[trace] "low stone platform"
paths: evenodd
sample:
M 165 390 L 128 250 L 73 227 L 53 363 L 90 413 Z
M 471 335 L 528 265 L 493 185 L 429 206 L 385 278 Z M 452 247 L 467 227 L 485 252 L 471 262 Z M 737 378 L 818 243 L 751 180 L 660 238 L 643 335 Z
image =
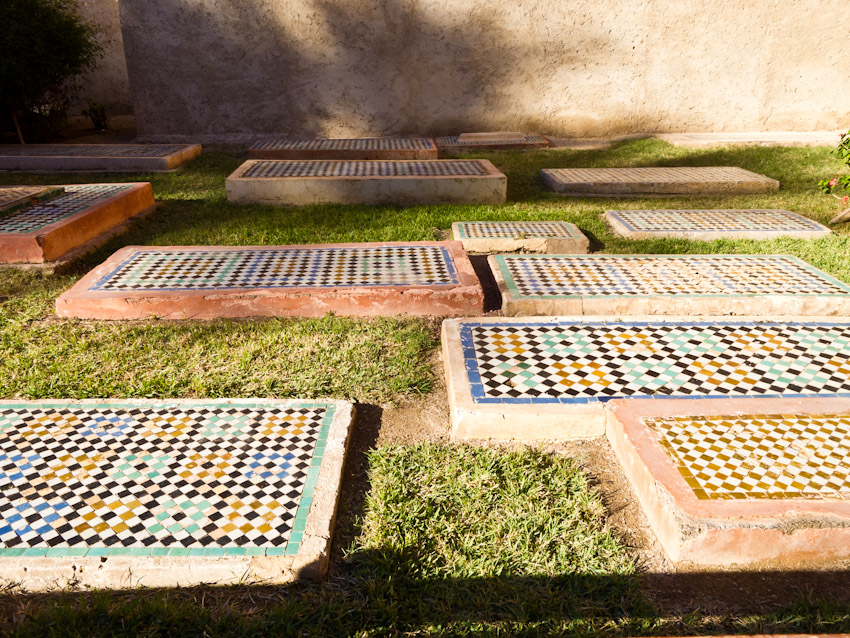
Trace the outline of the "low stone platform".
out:
M 635 168 L 581 168 L 541 169 L 541 179 L 546 187 L 561 194 L 588 197 L 610 197 L 756 194 L 779 190 L 779 181 L 736 167 L 639 167 Z
M 769 321 L 746 318 L 691 317 L 681 318 L 636 317 L 623 322 L 602 317 L 554 317 L 538 319 L 485 318 L 448 320 L 443 322 L 442 343 L 454 439 L 539 440 L 561 440 L 602 436 L 605 431 L 605 402 L 616 399 L 660 399 L 842 397 L 850 400 L 850 319 Z
M 695 209 L 691 210 L 606 210 L 605 218 L 615 234 L 630 239 L 640 240 L 667 237 L 706 241 L 722 239 L 740 239 L 767 240 L 783 237 L 810 239 L 822 238 L 833 234 L 829 228 L 803 216 L 786 210 L 756 209 Z
M 446 154 L 459 153 L 480 150 L 513 150 L 546 148 L 550 146 L 549 140 L 542 136 L 534 134 L 526 134 L 515 132 L 486 132 L 482 133 L 464 133 L 458 136 L 446 136 L 437 138 L 436 144 L 440 152 Z
M 731 145 L 750 146 L 783 146 L 796 147 L 827 146 L 834 147 L 839 143 L 841 134 L 844 130 L 834 131 L 792 132 L 787 131 L 765 132 L 730 132 L 708 133 L 679 133 L 657 134 L 653 137 L 681 147 L 692 148 L 708 148 Z
M 155 205 L 150 182 L 129 183 L 68 185 L 61 187 L 61 194 L 47 201 L 24 207 L 8 214 L 0 214 L 0 264 L 48 264 L 54 267 L 98 246 L 123 228 L 128 221 L 151 212 Z
M 674 562 L 707 565 L 725 565 L 764 562 L 797 564 L 803 561 L 831 561 L 850 558 L 850 479 L 847 472 L 850 459 L 850 401 L 846 398 L 806 398 L 802 399 L 759 399 L 619 401 L 609 404 L 608 437 L 662 546 Z
M 58 298 L 55 309 L 59 316 L 93 319 L 138 319 L 152 317 L 163 319 L 205 319 L 262 316 L 323 316 L 329 312 L 352 316 L 423 315 L 474 315 L 483 313 L 483 289 L 460 242 L 399 242 L 286 246 L 230 247 L 226 246 L 124 247 Z
M 59 196 L 64 193 L 63 187 L 47 186 L 0 186 L 0 215 L 7 214 L 18 209 L 44 202 Z
M 62 589 L 66 587 L 117 588 L 192 586 L 201 584 L 272 583 L 321 578 L 326 571 L 347 442 L 353 417 L 353 405 L 338 400 L 296 401 L 249 399 L 184 400 L 122 400 L 1 401 L 0 411 L 0 584 L 31 590 Z
M 298 161 L 248 160 L 226 179 L 227 200 L 240 204 L 257 203 L 284 205 L 300 205 L 324 203 L 357 204 L 391 204 L 404 205 L 450 203 L 504 203 L 506 198 L 507 178 L 486 160 L 380 161 Z
M 502 296 L 502 311 L 507 316 L 562 315 L 711 315 L 806 316 L 850 315 L 850 286 L 793 256 L 779 255 L 491 255 L 488 260 Z
M 438 150 L 433 140 L 428 138 L 355 138 L 351 139 L 279 139 L 259 141 L 248 149 L 248 159 L 295 160 L 434 160 L 438 158 Z
M 75 171 L 94 172 L 165 171 L 177 168 L 187 161 L 201 154 L 202 150 L 201 145 L 161 144 L 93 145 L 71 144 L 30 144 L 25 146 L 15 145 L 0 145 L 0 170 L 37 171 Z
M 589 241 L 575 224 L 559 221 L 483 221 L 481 222 L 456 222 L 452 224 L 453 238 L 462 242 L 465 250 L 470 252 L 489 253 L 518 251 L 563 254 L 587 253 L 589 249 Z

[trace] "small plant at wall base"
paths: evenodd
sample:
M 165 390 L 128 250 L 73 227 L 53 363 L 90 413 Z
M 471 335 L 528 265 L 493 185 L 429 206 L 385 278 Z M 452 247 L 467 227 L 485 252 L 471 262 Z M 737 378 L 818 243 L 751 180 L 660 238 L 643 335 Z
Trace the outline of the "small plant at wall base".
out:
M 87 106 L 82 113 L 85 116 L 89 117 L 95 129 L 99 131 L 107 130 L 108 118 L 105 106 L 94 100 L 88 98 L 87 102 Z
M 20 142 L 25 144 L 24 131 L 30 137 L 46 139 L 56 134 L 63 123 L 68 106 L 77 90 L 76 79 L 84 72 L 93 67 L 102 54 L 102 49 L 95 39 L 97 29 L 78 14 L 76 4 L 71 0 L 1 0 L 0 5 L 0 112 L 14 128 Z
M 834 223 L 850 219 L 850 174 L 847 175 L 835 175 L 832 179 L 819 181 L 819 186 L 823 192 L 839 200 L 846 208 L 829 222 Z M 850 166 L 850 131 L 841 135 L 841 139 L 836 152 L 849 168 Z

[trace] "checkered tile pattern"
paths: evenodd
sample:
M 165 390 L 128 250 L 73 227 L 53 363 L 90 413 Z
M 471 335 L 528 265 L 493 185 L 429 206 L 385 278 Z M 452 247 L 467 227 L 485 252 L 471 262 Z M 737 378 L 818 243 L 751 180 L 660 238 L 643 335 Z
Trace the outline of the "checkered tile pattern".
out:
M 556 221 L 524 222 L 511 222 L 464 222 L 457 225 L 461 238 L 529 238 L 546 237 L 569 238 L 583 238 L 582 234 L 574 224 Z
M 437 146 L 482 146 L 505 145 L 536 145 L 540 144 L 548 146 L 548 140 L 539 135 L 532 134 L 528 134 L 520 138 L 501 138 L 485 139 L 465 140 L 461 141 L 459 136 L 446 136 L 438 138 Z
M 718 209 L 716 210 L 644 210 L 608 211 L 608 214 L 615 218 L 631 231 L 664 233 L 669 232 L 709 231 L 716 232 L 769 231 L 823 231 L 823 226 L 803 216 L 784 210 L 758 209 Z
M 21 547 L 81 548 L 108 547 L 166 548 L 171 547 L 283 547 L 288 543 L 299 508 L 315 456 L 320 457 L 332 413 L 326 404 L 251 407 L 199 402 L 192 405 L 148 407 L 127 406 L 39 405 L 4 406 L 0 411 L 0 551 Z
M 561 322 L 460 323 L 465 363 L 473 399 L 481 403 L 579 403 L 616 398 L 762 396 L 850 396 L 850 325 L 822 323 L 680 323 L 597 322 L 575 323 Z
M 782 295 L 850 295 L 850 287 L 830 277 L 824 273 L 792 257 L 747 255 L 609 256 L 518 255 L 514 256 L 498 256 L 497 262 L 511 291 L 518 296 L 539 297 L 695 296 Z
M 425 138 L 360 138 L 358 139 L 306 139 L 286 140 L 282 139 L 261 141 L 251 146 L 251 150 L 286 150 L 357 151 L 410 150 L 432 150 L 436 147 L 432 140 Z
M 25 186 L 0 186 L 0 213 L 30 205 L 56 197 L 63 193 L 63 189 L 59 187 Z
M 187 146 L 178 144 L 170 145 L 77 145 L 73 144 L 63 145 L 55 145 L 40 144 L 23 146 L 15 145 L 6 145 L 0 146 L 0 156 L 19 157 L 165 157 L 179 151 L 184 150 Z
M 812 415 L 774 414 L 770 415 L 664 417 L 645 419 L 646 424 L 657 432 L 662 444 L 683 477 L 700 499 L 789 498 L 850 498 L 850 416 L 837 414 Z
M 374 160 L 258 160 L 241 175 L 242 178 L 307 178 L 330 177 L 426 177 L 449 176 L 484 176 L 489 174 L 482 163 L 476 160 L 429 160 L 425 161 L 409 160 L 386 161 Z
M 668 183 L 677 184 L 688 183 L 753 181 L 753 179 L 762 180 L 766 178 L 737 167 L 640 167 L 636 168 L 575 168 L 545 169 L 561 184 L 628 183 L 637 184 L 644 183 Z
M 54 198 L 17 211 L 0 219 L 0 233 L 20 234 L 32 232 L 71 216 L 132 187 L 124 184 L 92 184 L 90 185 L 76 185 L 64 187 L 65 193 Z
M 91 289 L 107 291 L 311 287 L 453 285 L 458 283 L 457 272 L 450 254 L 443 247 L 415 245 L 407 246 L 352 248 L 313 248 L 235 249 L 223 251 L 196 250 L 164 251 L 153 249 L 138 250 L 113 271 L 94 284 Z

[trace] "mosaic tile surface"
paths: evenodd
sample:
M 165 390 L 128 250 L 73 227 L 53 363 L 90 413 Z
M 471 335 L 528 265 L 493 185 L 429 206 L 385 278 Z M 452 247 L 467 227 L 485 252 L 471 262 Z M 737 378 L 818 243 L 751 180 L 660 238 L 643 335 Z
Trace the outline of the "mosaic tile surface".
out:
M 307 402 L 256 406 L 197 401 L 190 404 L 153 406 L 72 404 L 53 402 L 1 406 L 0 411 L 0 556 L 114 555 L 157 556 L 168 555 L 297 554 L 333 415 L 333 405 Z
M 706 182 L 728 182 L 762 180 L 766 178 L 737 167 L 637 167 L 633 168 L 575 168 L 545 169 L 559 181 L 565 183 L 633 183 L 637 184 L 646 182 L 679 183 Z
M 683 477 L 699 499 L 790 498 L 850 498 L 850 416 L 835 414 L 813 415 L 775 414 L 767 415 L 662 417 L 645 419 L 645 423 L 658 433 L 660 441 Z
M 529 134 L 521 138 L 504 138 L 482 139 L 465 140 L 461 141 L 459 136 L 446 136 L 438 138 L 438 146 L 478 146 L 509 145 L 548 144 L 548 140 L 539 135 Z
M 66 186 L 64 194 L 58 196 L 50 200 L 26 208 L 0 218 L 0 233 L 6 233 L 15 234 L 32 232 L 71 216 L 123 191 L 130 189 L 133 185 L 121 184 L 91 184 Z
M 580 323 L 535 321 L 498 323 L 461 322 L 460 331 L 465 363 L 473 399 L 476 403 L 581 403 L 618 398 L 649 398 L 655 396 L 683 398 L 741 396 L 850 396 L 850 325 L 837 323 L 747 323 L 743 322 L 686 324 L 670 322 L 586 322 Z
M 584 296 L 609 297 L 764 295 L 850 295 L 850 287 L 792 256 L 728 255 L 680 255 L 674 256 L 636 255 L 572 256 L 498 255 L 496 260 L 510 291 L 519 297 L 579 297 Z
M 814 231 L 823 230 L 823 226 L 801 215 L 786 210 L 754 209 L 717 209 L 715 210 L 648 210 L 608 211 L 608 214 L 614 217 L 630 231 L 651 232 L 677 232 L 700 231 L 729 232 L 750 231 Z
M 480 161 L 473 160 L 428 160 L 424 161 L 410 160 L 385 161 L 377 160 L 258 160 L 242 174 L 242 178 L 299 178 L 332 177 L 416 177 L 439 176 L 484 176 L 489 174 Z
M 175 144 L 143 145 L 55 145 L 39 144 L 22 147 L 17 145 L 0 145 L 0 156 L 22 157 L 164 157 L 184 149 L 186 145 Z
M 313 248 L 235 249 L 224 251 L 192 250 L 177 251 L 141 250 L 134 253 L 114 270 L 96 283 L 91 289 L 104 291 L 308 287 L 455 285 L 459 281 L 452 257 L 443 246 L 405 246 L 357 248 Z
M 45 186 L 0 186 L 0 214 L 42 201 L 46 201 L 62 194 L 64 190 L 60 187 Z
M 573 224 L 555 221 L 542 221 L 538 222 L 464 222 L 457 225 L 461 238 L 513 238 L 536 237 L 552 237 L 583 238 L 582 234 Z
M 269 140 L 257 142 L 252 146 L 250 150 L 310 150 L 335 151 L 340 150 L 363 151 L 394 150 L 431 150 L 436 147 L 432 140 L 424 138 L 359 138 L 357 139 L 323 139 Z

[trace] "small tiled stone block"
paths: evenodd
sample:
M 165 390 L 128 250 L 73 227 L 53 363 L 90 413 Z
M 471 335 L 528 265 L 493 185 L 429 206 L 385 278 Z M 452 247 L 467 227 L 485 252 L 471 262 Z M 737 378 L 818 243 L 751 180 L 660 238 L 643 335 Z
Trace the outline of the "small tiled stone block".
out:
M 165 171 L 174 169 L 202 153 L 201 145 L 160 144 L 156 145 L 125 145 L 35 144 L 26 146 L 12 145 L 0 145 L 0 170 L 51 171 L 119 172 L 136 171 Z
M 64 188 L 51 186 L 0 186 L 0 215 L 7 214 L 24 207 L 44 202 L 59 196 L 64 192 Z
M 706 241 L 722 239 L 738 239 L 767 240 L 783 237 L 818 239 L 831 235 L 832 231 L 827 227 L 803 216 L 786 210 L 758 209 L 694 209 L 690 210 L 632 210 L 606 211 L 605 217 L 615 234 L 634 240 L 667 237 Z
M 507 316 L 562 315 L 748 315 L 771 316 L 807 315 L 811 316 L 850 315 L 850 286 L 793 256 L 780 255 L 491 255 L 488 260 L 502 296 L 502 311 Z
M 735 321 L 720 317 L 678 318 L 637 317 L 623 322 L 602 317 L 555 317 L 530 320 L 503 318 L 458 319 L 443 321 L 442 342 L 454 439 L 551 440 L 583 438 L 604 435 L 606 401 L 617 399 L 675 399 L 736 398 L 850 397 L 850 319 L 766 321 L 746 317 Z
M 380 161 L 302 161 L 248 160 L 226 179 L 227 200 L 240 204 L 259 203 L 282 205 L 301 205 L 325 203 L 356 204 L 392 204 L 405 205 L 451 203 L 503 203 L 506 198 L 507 178 L 486 160 Z
M 23 208 L 7 215 L 0 216 L 0 264 L 39 264 L 64 260 L 84 249 L 90 249 L 100 244 L 130 219 L 151 212 L 155 204 L 150 182 L 135 183 L 69 185 L 61 187 L 65 192 L 51 200 Z
M 689 148 L 710 148 L 720 146 L 761 146 L 765 147 L 776 146 L 799 147 L 824 146 L 834 147 L 839 143 L 842 130 L 836 131 L 795 132 L 784 131 L 780 132 L 731 132 L 709 133 L 680 133 L 658 134 L 653 136 L 677 146 Z
M 357 316 L 383 316 L 401 314 L 450 316 L 480 314 L 483 310 L 483 290 L 460 242 L 397 242 L 287 246 L 231 247 L 223 246 L 154 247 L 130 246 L 118 251 L 56 300 L 56 311 L 59 316 L 95 319 L 140 319 L 154 316 L 163 319 L 204 319 L 261 316 L 323 316 L 328 313 Z
M 847 469 L 850 458 L 850 403 L 847 398 L 737 399 L 691 401 L 617 401 L 611 403 L 606 433 L 661 544 L 674 562 L 707 565 L 725 565 L 764 562 L 797 564 L 802 561 L 831 561 L 850 558 L 850 481 Z
M 513 150 L 546 148 L 551 145 L 548 139 L 540 135 L 509 132 L 486 132 L 484 133 L 464 133 L 458 136 L 446 136 L 437 138 L 436 144 L 440 152 L 449 154 L 479 150 Z
M 516 251 L 561 254 L 578 254 L 587 253 L 589 249 L 589 241 L 575 224 L 561 221 L 494 221 L 490 222 L 456 222 L 452 224 L 453 239 L 462 241 L 465 251 L 482 253 L 499 253 Z
M 581 168 L 541 169 L 541 176 L 544 186 L 564 195 L 612 197 L 695 195 L 721 195 L 765 193 L 779 190 L 779 181 L 736 167 L 639 167 L 635 168 Z
M 255 143 L 248 151 L 248 159 L 286 160 L 437 160 L 438 150 L 433 140 L 428 138 L 354 138 L 352 139 L 286 139 L 266 140 Z
M 347 442 L 353 417 L 353 405 L 342 401 L 316 400 L 215 399 L 211 400 L 176 400 L 0 401 L 0 584 L 34 590 L 61 589 L 68 586 L 127 588 L 293 581 L 298 578 L 319 579 L 326 571 Z

